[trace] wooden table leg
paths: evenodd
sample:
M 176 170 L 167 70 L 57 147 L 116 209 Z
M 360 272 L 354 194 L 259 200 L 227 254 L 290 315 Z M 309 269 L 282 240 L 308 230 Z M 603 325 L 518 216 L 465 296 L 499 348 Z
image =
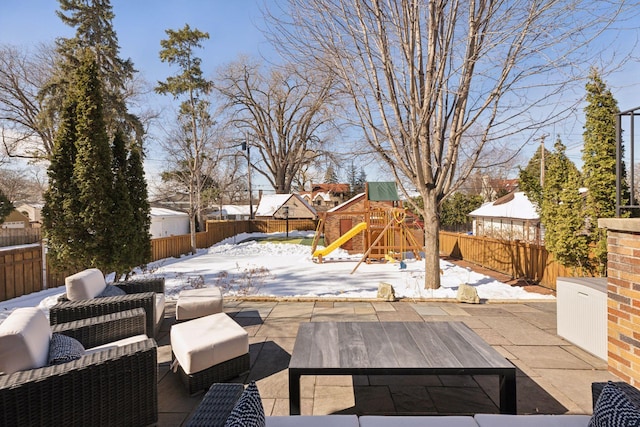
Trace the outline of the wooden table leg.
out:
M 297 373 L 298 372 L 289 368 L 289 395 L 290 411 L 290 415 L 301 415 L 301 408 L 300 383 L 301 375 Z

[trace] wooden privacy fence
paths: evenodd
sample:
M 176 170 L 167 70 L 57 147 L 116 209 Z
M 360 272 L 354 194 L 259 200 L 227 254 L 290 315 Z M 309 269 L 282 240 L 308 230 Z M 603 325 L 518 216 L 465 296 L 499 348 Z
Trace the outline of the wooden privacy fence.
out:
M 489 238 L 446 232 L 440 232 L 440 254 L 446 256 L 467 261 L 518 278 L 523 278 L 555 290 L 557 276 L 575 276 L 574 271 L 558 264 L 547 252 L 544 247 L 517 241 L 510 242 Z M 43 278 L 46 274 L 46 286 L 50 288 L 64 285 L 64 277 L 73 272 L 58 273 L 48 265 L 43 266 L 42 244 L 36 244 L 0 251 L 0 302 L 44 289 Z M 197 234 L 197 248 L 206 248 L 227 238 L 245 232 L 285 232 L 287 226 L 285 220 L 249 220 L 247 221 L 207 221 L 207 231 Z M 190 252 L 190 235 L 179 235 L 151 240 L 153 261 L 173 257 L 178 257 Z M 315 230 L 316 222 L 309 220 L 289 220 L 289 230 Z
M 41 233 L 41 228 L 0 228 L 0 247 L 38 243 L 42 240 Z
M 8 250 L 0 250 L 0 301 L 3 301 L 31 293 L 39 291 L 43 289 L 43 267 L 42 244 L 34 244 Z
M 506 274 L 514 278 L 521 278 L 534 282 L 544 287 L 555 290 L 557 277 L 572 277 L 577 275 L 574 269 L 565 267 L 555 261 L 553 255 L 549 254 L 544 246 L 516 241 L 499 240 L 482 236 L 476 236 L 440 231 L 440 254 L 456 259 L 464 260 L 498 272 Z
M 206 222 L 206 231 L 202 232 L 196 233 L 196 248 L 207 248 L 225 239 L 241 233 L 262 232 L 266 233 L 285 232 L 287 228 L 287 221 L 283 220 L 246 220 L 242 221 L 224 220 L 215 220 Z M 188 254 L 191 250 L 190 235 L 179 235 L 155 239 L 151 240 L 152 250 L 152 261 Z M 289 231 L 298 230 L 315 230 L 316 222 L 312 220 L 288 220 L 288 227 Z

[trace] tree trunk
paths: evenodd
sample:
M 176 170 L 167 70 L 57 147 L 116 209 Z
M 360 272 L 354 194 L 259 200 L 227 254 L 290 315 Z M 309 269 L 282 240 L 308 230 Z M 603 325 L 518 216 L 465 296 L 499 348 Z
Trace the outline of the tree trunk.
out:
M 438 289 L 440 286 L 440 267 L 439 244 L 439 216 L 437 203 L 434 190 L 428 191 L 423 194 L 424 206 L 424 211 L 423 215 L 424 219 L 425 255 L 425 289 Z

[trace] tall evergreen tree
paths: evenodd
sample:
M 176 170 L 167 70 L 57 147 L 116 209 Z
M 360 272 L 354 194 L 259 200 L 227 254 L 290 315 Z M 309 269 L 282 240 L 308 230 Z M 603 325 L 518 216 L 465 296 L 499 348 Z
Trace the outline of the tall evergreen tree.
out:
M 361 168 L 358 176 L 356 180 L 356 184 L 354 187 L 353 191 L 357 194 L 358 194 L 365 191 L 366 181 L 367 183 L 367 177 L 365 172 L 363 168 Z
M 113 248 L 111 262 L 112 264 L 110 270 L 116 271 L 116 278 L 119 278 L 122 274 L 130 271 L 136 265 L 131 265 L 130 262 L 134 256 L 131 240 L 136 231 L 134 221 L 133 209 L 128 184 L 128 164 L 126 142 L 122 132 L 117 132 L 112 143 L 112 162 L 113 184 L 112 193 L 114 197 L 114 203 L 112 212 L 114 221 L 111 241 Z
M 465 194 L 460 192 L 456 192 L 450 197 L 444 200 L 441 205 L 441 212 L 440 214 L 442 227 L 446 230 L 455 231 L 466 231 L 464 228 L 471 222 L 468 213 L 482 206 L 483 200 L 482 196 L 478 195 Z
M 196 221 L 202 217 L 201 212 L 202 207 L 201 198 L 203 167 L 203 160 L 206 154 L 207 133 L 213 122 L 209 112 L 209 103 L 202 98 L 212 89 L 212 82 L 205 78 L 200 65 L 202 60 L 194 55 L 196 49 L 202 47 L 201 42 L 209 38 L 209 34 L 186 26 L 178 31 L 166 30 L 168 38 L 161 41 L 160 61 L 176 65 L 180 68 L 180 72 L 174 76 L 170 76 L 164 81 L 158 83 L 155 89 L 158 94 L 170 94 L 177 98 L 182 96 L 186 99 L 181 103 L 178 120 L 181 131 L 179 135 L 182 140 L 176 143 L 188 170 L 189 208 L 191 243 L 192 253 L 196 252 Z
M 129 193 L 129 198 L 133 216 L 129 238 L 130 255 L 129 266 L 135 266 L 145 265 L 151 260 L 150 223 L 150 206 L 148 200 L 147 184 L 145 180 L 141 150 L 135 146 L 130 152 L 127 167 L 127 185 Z
M 135 136 L 138 143 L 141 143 L 144 130 L 139 118 L 128 111 L 126 104 L 126 98 L 129 91 L 127 86 L 131 83 L 136 71 L 131 60 L 120 58 L 118 39 L 112 23 L 115 16 L 109 0 L 59 0 L 60 10 L 55 12 L 63 23 L 77 29 L 73 38 L 57 38 L 56 49 L 60 59 L 57 71 L 42 89 L 40 94 L 44 107 L 41 113 L 43 120 L 55 122 L 59 114 L 74 69 L 79 66 L 80 58 L 85 50 L 89 50 L 93 52 L 97 65 L 99 79 L 103 85 L 102 95 L 103 111 L 108 133 L 112 138 L 118 129 L 125 131 L 127 135 Z M 51 124 L 55 128 L 55 123 Z
M 586 213 L 589 219 L 589 225 L 588 230 L 594 246 L 594 259 L 596 270 L 602 274 L 606 274 L 607 254 L 607 243 L 606 230 L 597 227 L 597 218 L 610 218 L 616 215 L 616 116 L 620 112 L 616 100 L 601 78 L 598 72 L 594 69 L 591 73 L 586 88 L 587 92 L 585 112 L 585 123 L 583 136 L 584 144 L 582 152 L 584 185 L 588 188 L 586 200 Z M 626 175 L 623 170 L 621 181 L 622 192 L 621 197 L 623 201 L 629 201 L 629 190 L 626 183 Z
M 542 153 L 544 153 L 545 160 L 550 158 L 551 154 L 548 150 L 541 145 L 530 160 L 526 167 L 519 170 L 519 189 L 523 191 L 531 201 L 537 205 L 538 209 L 540 209 L 542 202 L 542 185 L 541 180 L 542 158 Z M 545 174 L 548 167 L 548 162 L 545 162 Z
M 333 165 L 329 165 L 326 170 L 324 178 L 324 182 L 327 183 L 333 184 L 338 183 L 338 177 Z
M 14 208 L 13 204 L 12 203 L 4 193 L 1 189 L 0 191 L 0 223 L 1 225 L 4 221 L 4 220 Z
M 111 159 L 111 151 L 103 118 L 101 89 L 96 63 L 91 53 L 82 54 L 80 65 L 72 77 L 73 84 L 69 87 L 63 124 L 56 140 L 53 159 L 49 168 L 50 188 L 45 194 L 44 225 L 51 255 L 60 266 L 73 268 L 97 267 L 106 272 L 112 265 L 112 243 L 110 239 L 115 222 L 112 212 L 113 205 Z
M 542 192 L 541 213 L 541 221 L 545 229 L 545 246 L 549 252 L 553 254 L 556 260 L 563 265 L 578 268 L 588 266 L 589 248 L 588 238 L 585 232 L 584 203 L 580 190 L 580 173 L 565 153 L 565 147 L 559 139 L 555 143 L 553 154 L 548 158 L 548 167 Z

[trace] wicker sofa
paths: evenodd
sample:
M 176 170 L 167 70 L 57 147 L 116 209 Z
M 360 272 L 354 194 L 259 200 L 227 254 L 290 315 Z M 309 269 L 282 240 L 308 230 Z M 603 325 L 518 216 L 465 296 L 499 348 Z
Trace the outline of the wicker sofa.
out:
M 307 427 L 384 427 L 388 426 L 401 427 L 587 427 L 591 418 L 589 415 L 520 415 L 478 414 L 474 416 L 386 416 L 366 415 L 362 416 L 352 415 L 298 416 L 266 416 L 266 427 L 291 427 L 303 425 Z M 185 425 L 189 427 L 209 427 L 224 426 L 227 418 L 243 392 L 244 388 L 242 384 L 214 384 L 205 395 L 201 403 L 191 416 Z M 613 383 L 625 394 L 639 412 L 640 410 L 640 391 L 626 383 Z M 594 408 L 600 394 L 607 383 L 592 383 L 592 392 Z
M 152 337 L 156 337 L 164 316 L 164 303 L 165 281 L 163 277 L 132 280 L 116 283 L 108 286 L 115 286 L 124 291 L 127 295 L 113 296 L 100 298 L 90 297 L 83 299 L 70 295 L 70 276 L 66 280 L 67 292 L 60 297 L 57 304 L 50 308 L 49 320 L 52 325 L 138 308 L 144 308 L 146 315 L 146 334 Z M 92 280 L 100 275 L 102 282 L 98 286 L 106 287 L 102 273 L 97 269 L 88 269 L 75 275 L 91 275 Z
M 141 335 L 136 342 L 119 346 L 115 346 L 85 355 L 77 360 L 61 364 L 20 371 L 7 375 L 0 375 L 0 425 L 23 426 L 41 425 L 56 426 L 141 426 L 156 423 L 158 418 L 157 379 L 157 346 L 155 340 L 144 337 L 145 323 L 145 314 L 142 308 L 56 325 L 51 328 L 53 333 L 60 333 L 77 339 L 88 349 L 101 345 Z

